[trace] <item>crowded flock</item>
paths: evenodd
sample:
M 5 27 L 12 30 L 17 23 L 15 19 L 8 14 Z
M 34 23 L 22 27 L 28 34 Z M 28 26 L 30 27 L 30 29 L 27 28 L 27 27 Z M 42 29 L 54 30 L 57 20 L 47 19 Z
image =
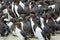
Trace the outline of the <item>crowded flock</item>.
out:
M 32 37 L 37 38 L 39 39 L 37 40 L 50 40 L 51 38 L 51 36 L 55 36 L 56 32 L 56 31 L 60 31 L 60 2 L 51 1 L 45 0 L 47 1 L 33 0 L 0 0 L 0 34 L 3 38 L 4 36 L 7 37 L 11 32 L 12 35 L 18 37 L 19 39 L 20 40 L 26 40 L 31 37 L 34 38 Z

